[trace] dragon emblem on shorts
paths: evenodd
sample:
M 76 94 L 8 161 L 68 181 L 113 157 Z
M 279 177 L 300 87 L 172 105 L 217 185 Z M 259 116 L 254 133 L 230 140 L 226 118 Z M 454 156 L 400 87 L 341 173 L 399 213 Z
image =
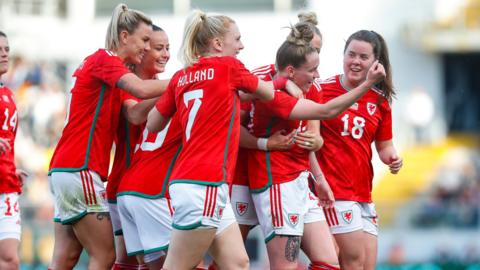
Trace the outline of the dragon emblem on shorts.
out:
M 294 226 L 296 226 L 298 224 L 299 220 L 299 214 L 288 214 L 288 219 L 291 225 L 292 224 Z
M 242 202 L 237 202 L 236 205 L 236 210 L 239 215 L 242 216 L 247 212 L 248 208 L 248 203 Z
M 347 210 L 349 211 L 345 211 L 341 212 L 341 217 L 342 215 L 343 220 L 349 224 L 352 222 L 353 218 L 353 211 L 351 210 Z

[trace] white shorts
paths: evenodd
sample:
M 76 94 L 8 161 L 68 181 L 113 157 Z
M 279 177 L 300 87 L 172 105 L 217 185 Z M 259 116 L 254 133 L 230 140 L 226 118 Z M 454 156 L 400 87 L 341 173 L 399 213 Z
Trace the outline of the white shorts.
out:
M 110 215 L 112 226 L 113 231 L 114 235 L 118 236 L 123 234 L 121 222 L 118 210 L 118 206 L 117 203 L 108 202 L 108 204 Z
M 359 230 L 362 230 L 373 235 L 378 236 L 378 217 L 373 203 L 361 203 L 353 201 L 336 201 L 334 209 L 325 209 L 325 215 L 332 234 L 336 234 L 347 233 Z
M 309 190 L 308 193 L 307 208 L 308 206 L 307 212 L 305 216 L 304 221 L 305 224 L 310 223 L 318 222 L 326 220 L 323 208 L 320 204 L 317 197 Z
M 214 186 L 185 183 L 175 183 L 169 186 L 169 192 L 171 197 L 172 205 L 175 210 L 173 217 L 173 223 L 172 227 L 179 230 L 190 230 L 198 228 L 217 228 L 216 234 L 219 235 L 228 227 L 232 224 L 236 223 L 235 216 L 232 209 L 229 197 L 229 189 L 227 184 L 223 184 L 219 186 Z
M 250 190 L 248 186 L 238 185 L 233 184 L 232 187 L 231 196 L 231 200 L 232 208 L 234 208 L 234 213 L 238 224 L 243 225 L 249 225 L 254 226 L 259 224 L 255 209 L 255 208 Z
M 53 222 L 56 223 L 61 223 L 60 217 L 57 204 L 55 202 L 54 204 L 54 213 Z M 52 183 L 49 178 L 49 187 L 51 192 L 55 199 L 55 196 L 53 188 Z
M 171 236 L 173 209 L 168 199 L 164 198 L 152 199 L 129 195 L 122 195 L 117 197 L 117 205 L 122 227 L 127 253 L 128 257 L 139 254 L 149 254 L 155 252 L 164 251 L 168 248 Z
M 12 238 L 20 241 L 21 231 L 21 222 L 20 209 L 18 201 L 19 197 L 19 194 L 15 192 L 16 193 L 1 193 L 0 196 L 0 240 Z
M 99 175 L 93 171 L 88 170 L 77 172 L 54 172 L 50 175 L 50 179 L 52 190 L 55 200 L 55 205 L 58 211 L 58 217 L 62 224 L 71 224 L 77 221 L 87 214 L 89 213 L 102 212 L 108 212 L 108 205 L 104 185 Z
M 267 242 L 277 235 L 291 235 L 302 236 L 306 214 L 309 208 L 308 199 L 309 188 L 308 185 L 308 172 L 302 172 L 295 180 L 280 184 L 274 184 L 264 191 L 260 193 L 253 193 L 252 195 L 260 225 L 262 229 L 265 238 L 265 242 Z

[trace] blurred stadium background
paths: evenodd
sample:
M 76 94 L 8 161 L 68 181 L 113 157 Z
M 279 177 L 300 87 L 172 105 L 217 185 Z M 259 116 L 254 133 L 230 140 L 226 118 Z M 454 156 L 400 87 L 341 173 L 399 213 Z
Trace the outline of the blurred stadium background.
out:
M 172 56 L 166 72 L 161 77 L 168 77 L 181 67 L 176 57 L 181 42 L 184 20 L 191 9 L 199 8 L 209 12 L 222 12 L 237 20 L 245 47 L 239 57 L 250 69 L 273 62 L 276 50 L 288 33 L 284 27 L 297 21 L 296 14 L 301 10 L 316 11 L 324 38 L 320 68 L 321 77 L 325 78 L 342 72 L 342 54 L 345 41 L 352 32 L 362 29 L 376 30 L 384 36 L 389 46 L 395 84 L 399 95 L 393 104 L 394 130 L 396 144 L 404 159 L 404 167 L 398 176 L 389 175 L 376 159 L 374 197 L 380 215 L 381 233 L 379 239 L 378 269 L 480 269 L 480 0 L 424 0 L 414 1 L 392 0 L 236 0 L 80 0 L 0 0 L 0 29 L 8 34 L 11 50 L 11 69 L 2 79 L 16 94 L 20 119 L 16 145 L 17 165 L 31 173 L 22 198 L 23 235 L 21 249 L 22 269 L 45 269 L 50 259 L 53 245 L 53 207 L 46 173 L 53 149 L 62 131 L 66 105 L 66 94 L 72 85 L 71 74 L 84 57 L 103 46 L 109 17 L 115 5 L 121 1 L 151 16 L 156 24 L 165 29 L 169 36 Z M 259 230 L 255 230 L 249 239 L 247 246 L 252 259 L 252 269 L 265 269 L 266 254 Z M 85 269 L 85 256 L 77 269 Z

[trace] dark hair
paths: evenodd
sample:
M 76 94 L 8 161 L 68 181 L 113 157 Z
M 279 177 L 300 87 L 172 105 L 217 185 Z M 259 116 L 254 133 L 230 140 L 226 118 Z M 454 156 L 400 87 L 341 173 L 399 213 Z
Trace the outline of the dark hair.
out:
M 2 36 L 6 38 L 7 38 L 7 35 L 2 31 L 0 31 L 0 36 Z
M 381 35 L 373 31 L 364 30 L 360 30 L 352 34 L 348 39 L 345 44 L 344 53 L 352 40 L 355 40 L 367 42 L 371 44 L 373 48 L 373 52 L 376 59 L 383 65 L 385 69 L 386 75 L 385 79 L 378 83 L 376 87 L 383 91 L 385 97 L 390 103 L 396 94 L 393 85 L 391 67 L 389 59 L 389 55 L 387 45 L 385 41 Z
M 276 65 L 278 70 L 282 70 L 289 65 L 291 65 L 296 68 L 305 63 L 306 61 L 306 56 L 309 54 L 317 51 L 310 43 L 314 35 L 313 30 L 310 24 L 304 22 L 300 22 L 291 27 L 291 31 L 287 38 L 280 47 L 277 51 L 276 58 Z
M 154 24 L 152 24 L 152 29 L 154 32 L 157 31 L 163 31 L 161 32 L 165 31 L 160 27 Z

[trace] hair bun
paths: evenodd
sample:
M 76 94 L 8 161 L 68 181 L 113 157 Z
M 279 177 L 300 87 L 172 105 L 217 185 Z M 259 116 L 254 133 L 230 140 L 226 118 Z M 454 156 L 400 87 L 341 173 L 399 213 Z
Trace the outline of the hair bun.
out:
M 287 41 L 298 46 L 304 46 L 309 44 L 313 38 L 314 37 L 314 33 L 310 24 L 305 22 L 301 22 L 294 25 L 296 26 L 291 26 L 291 31 L 287 38 Z
M 303 22 L 310 23 L 316 26 L 318 23 L 317 17 L 315 12 L 302 12 L 298 14 L 299 22 Z

